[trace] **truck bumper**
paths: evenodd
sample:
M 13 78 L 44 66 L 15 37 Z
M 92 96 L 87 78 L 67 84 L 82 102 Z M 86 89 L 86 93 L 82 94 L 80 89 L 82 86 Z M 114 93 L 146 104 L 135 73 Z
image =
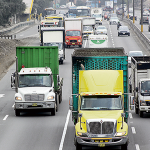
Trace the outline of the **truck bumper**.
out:
M 15 106 L 14 109 L 31 110 L 29 109 L 50 109 L 56 107 L 54 106 L 55 102 L 15 102 Z
M 146 112 L 150 112 L 150 106 L 140 106 L 139 110 L 140 108 L 140 111 Z
M 65 44 L 67 45 L 65 46 L 70 45 L 70 46 L 73 45 L 73 46 L 76 45 L 82 45 L 82 43 L 74 42 L 76 43 L 69 42 Z
M 110 138 L 109 142 L 101 142 L 99 141 L 105 141 L 105 137 L 104 140 L 102 138 L 99 140 L 93 140 L 93 138 L 83 137 L 77 137 L 77 142 L 82 145 L 85 146 L 94 146 L 99 147 L 114 146 L 120 146 L 125 144 L 128 143 L 128 136 L 125 136 L 121 137 L 114 137 Z

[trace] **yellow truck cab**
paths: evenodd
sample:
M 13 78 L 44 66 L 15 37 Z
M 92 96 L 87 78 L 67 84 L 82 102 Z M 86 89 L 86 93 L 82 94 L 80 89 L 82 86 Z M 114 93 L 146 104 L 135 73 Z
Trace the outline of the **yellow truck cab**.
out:
M 121 150 L 127 150 L 128 142 L 128 133 L 127 114 L 127 110 L 126 105 L 128 106 L 127 98 L 125 94 L 127 92 L 126 90 L 127 76 L 125 77 L 127 70 L 128 65 L 126 61 L 127 57 L 124 53 L 123 49 L 111 48 L 101 48 L 97 49 L 91 48 L 93 49 L 80 49 L 76 50 L 72 56 L 72 64 L 73 80 L 72 78 L 73 86 L 73 93 L 70 99 L 70 108 L 72 111 L 73 120 L 75 124 L 75 142 L 76 150 L 82 150 L 82 146 L 94 146 L 98 147 L 115 146 L 121 146 Z M 122 54 L 122 67 L 121 66 L 115 69 L 113 68 L 109 69 L 104 67 L 109 66 L 110 67 L 114 67 L 114 63 L 120 56 L 120 59 Z M 76 94 L 74 91 L 74 87 L 78 87 L 78 91 Z M 116 58 L 116 53 L 118 53 L 122 51 L 121 53 Z M 120 64 L 121 60 L 119 63 L 118 61 L 118 67 Z

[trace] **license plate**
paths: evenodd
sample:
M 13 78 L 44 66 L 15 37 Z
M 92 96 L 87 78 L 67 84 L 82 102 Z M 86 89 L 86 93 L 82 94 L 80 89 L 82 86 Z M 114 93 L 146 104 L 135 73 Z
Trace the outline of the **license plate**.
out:
M 97 145 L 99 146 L 97 147 L 105 147 L 105 144 L 101 143 Z
M 37 103 L 33 103 L 32 106 L 37 106 Z
M 125 34 L 124 32 L 123 34 Z
M 95 143 L 98 143 L 109 142 L 109 140 L 95 140 Z
M 74 44 L 76 43 L 71 43 Z
M 103 33 L 102 31 L 101 33 Z

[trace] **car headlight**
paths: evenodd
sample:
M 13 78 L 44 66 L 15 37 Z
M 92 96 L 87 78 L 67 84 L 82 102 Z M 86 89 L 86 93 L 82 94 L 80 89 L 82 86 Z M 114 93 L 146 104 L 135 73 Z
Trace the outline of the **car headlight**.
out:
M 50 96 L 46 99 L 49 100 L 55 99 L 54 98 L 54 96 Z
M 66 40 L 66 42 L 69 42 L 69 40 Z
M 126 133 L 126 131 L 122 132 L 118 132 L 114 135 L 117 136 L 124 136 Z
M 15 100 L 17 100 L 21 101 L 22 99 L 23 98 L 17 96 L 16 95 Z
M 146 106 L 146 102 L 141 100 L 140 101 L 140 105 L 142 106 Z
M 81 39 L 79 39 L 78 42 L 81 42 Z
M 77 132 L 78 135 L 82 137 L 87 137 L 89 136 L 85 133 L 79 132 Z

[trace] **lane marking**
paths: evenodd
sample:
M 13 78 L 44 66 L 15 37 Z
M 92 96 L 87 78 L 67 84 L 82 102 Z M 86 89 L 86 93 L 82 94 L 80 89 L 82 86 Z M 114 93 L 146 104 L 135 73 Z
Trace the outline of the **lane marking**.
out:
M 6 115 L 3 120 L 6 120 L 7 119 L 9 115 Z
M 135 127 L 131 127 L 133 135 L 134 134 L 136 134 Z
M 136 150 L 140 150 L 140 149 L 138 144 L 135 144 Z
M 129 114 L 130 119 L 134 118 L 132 117 L 132 113 L 129 113 Z
M 67 115 L 65 124 L 62 136 L 59 148 L 59 150 L 62 150 L 63 148 L 64 141 L 67 130 L 67 127 L 68 125 L 71 112 L 70 110 L 69 110 Z
M 6 95 L 4 94 L 0 94 L 0 98 L 4 97 Z

